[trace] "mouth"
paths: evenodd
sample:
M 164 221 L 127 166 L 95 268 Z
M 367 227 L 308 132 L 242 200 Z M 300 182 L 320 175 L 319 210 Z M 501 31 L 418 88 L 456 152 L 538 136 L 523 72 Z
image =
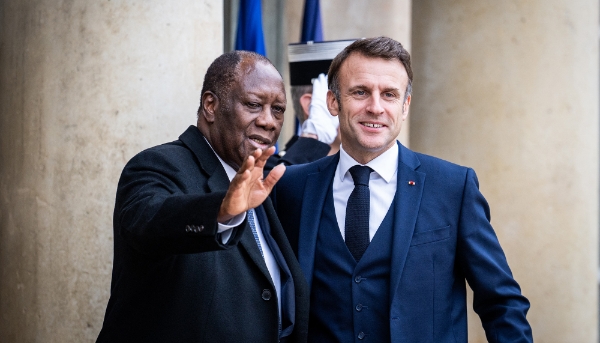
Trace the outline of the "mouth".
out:
M 361 122 L 360 124 L 368 128 L 375 128 L 373 129 L 383 128 L 384 126 L 383 124 L 375 123 L 365 122 Z
M 265 137 L 254 135 L 250 137 L 249 136 L 249 141 L 253 143 L 253 145 L 257 148 L 264 149 L 268 148 L 272 145 L 272 141 L 269 139 Z

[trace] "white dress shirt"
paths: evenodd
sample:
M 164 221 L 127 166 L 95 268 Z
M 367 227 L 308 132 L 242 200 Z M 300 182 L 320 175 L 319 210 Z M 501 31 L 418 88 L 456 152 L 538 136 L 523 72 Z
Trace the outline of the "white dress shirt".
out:
M 386 215 L 392 203 L 397 189 L 398 145 L 395 144 L 382 154 L 365 165 L 375 170 L 370 175 L 369 185 L 370 195 L 369 230 L 369 238 L 371 241 Z M 343 238 L 345 239 L 345 228 L 346 206 L 349 197 L 354 188 L 354 183 L 351 175 L 349 169 L 355 165 L 363 165 L 354 160 L 340 145 L 340 158 L 336 169 L 332 186 L 336 218 Z
M 262 249 L 264 259 L 274 285 L 277 296 L 278 302 L 279 315 L 281 319 L 281 290 L 280 269 L 268 244 L 266 241 L 256 214 L 256 211 L 253 216 L 256 229 Z M 229 240 L 233 228 L 241 224 L 246 216 L 246 212 L 244 212 L 231 219 L 225 224 L 218 223 L 218 231 L 221 235 L 222 242 L 225 243 Z M 236 171 L 226 163 L 215 153 L 220 162 L 225 170 L 230 181 L 235 177 Z M 254 209 L 250 209 L 249 211 L 254 211 Z

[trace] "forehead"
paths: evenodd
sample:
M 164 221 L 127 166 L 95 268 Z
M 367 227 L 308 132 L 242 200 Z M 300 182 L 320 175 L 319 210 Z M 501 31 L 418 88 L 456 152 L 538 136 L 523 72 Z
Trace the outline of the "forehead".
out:
M 358 53 L 354 53 L 349 56 L 342 64 L 340 68 L 339 77 L 341 87 L 351 87 L 366 82 L 371 85 L 374 82 L 378 84 L 384 83 L 390 86 L 404 89 L 408 83 L 408 75 L 404 66 L 400 61 L 396 59 L 388 60 L 376 57 L 368 57 Z
M 252 89 L 269 88 L 273 91 L 281 91 L 285 96 L 285 92 L 282 78 L 278 71 L 270 64 L 262 61 L 249 58 L 245 58 L 240 63 L 238 70 L 236 83 L 243 91 L 251 91 Z

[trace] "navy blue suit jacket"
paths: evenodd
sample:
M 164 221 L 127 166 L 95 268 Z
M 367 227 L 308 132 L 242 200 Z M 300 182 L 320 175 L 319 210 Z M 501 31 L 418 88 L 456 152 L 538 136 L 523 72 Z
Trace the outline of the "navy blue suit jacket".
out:
M 414 152 L 399 144 L 398 180 L 391 263 L 389 320 L 392 342 L 467 342 L 466 279 L 474 292 L 474 308 L 480 317 L 489 342 L 532 342 L 531 329 L 526 319 L 529 303 L 514 280 L 502 249 L 491 225 L 488 205 L 478 188 L 478 183 L 474 170 Z M 339 158 L 338 154 L 307 164 L 288 167 L 272 194 L 274 206 L 310 286 L 312 282 L 317 232 L 326 194 L 333 177 Z

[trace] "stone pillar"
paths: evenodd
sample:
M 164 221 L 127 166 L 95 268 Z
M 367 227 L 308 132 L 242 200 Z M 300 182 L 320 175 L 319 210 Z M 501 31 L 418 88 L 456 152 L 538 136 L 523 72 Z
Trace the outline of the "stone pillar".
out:
M 143 148 L 175 139 L 189 125 L 195 123 L 204 72 L 210 62 L 222 52 L 222 3 L 208 0 L 187 0 L 174 3 L 162 1 L 62 1 L 2 0 L 0 7 L 0 342 L 93 342 L 100 330 L 109 294 L 113 251 L 112 213 L 117 182 L 122 168 L 128 159 Z
M 413 2 L 413 58 L 415 69 L 414 93 L 411 114 L 411 145 L 413 149 L 472 167 L 478 172 L 481 189 L 491 205 L 492 221 L 516 278 L 532 305 L 528 317 L 532 325 L 535 340 L 542 342 L 598 342 L 598 221 L 599 107 L 598 1 L 585 0 L 511 1 L 498 2 L 465 0 L 447 2 L 425 0 Z M 479 319 L 470 313 L 470 342 L 485 342 Z
M 346 0 L 320 0 L 324 40 L 340 40 L 367 37 L 387 36 L 397 40 L 410 52 L 411 42 L 411 0 L 354 0 L 350 3 Z M 295 43 L 300 41 L 304 1 L 288 1 L 286 12 L 286 22 L 287 38 L 289 43 Z M 409 136 L 409 124 L 407 120 L 403 126 L 399 138 L 402 143 L 407 145 Z M 281 134 L 289 135 L 293 133 L 293 122 L 291 114 L 286 120 L 285 127 Z M 292 108 L 290 103 L 288 108 Z

